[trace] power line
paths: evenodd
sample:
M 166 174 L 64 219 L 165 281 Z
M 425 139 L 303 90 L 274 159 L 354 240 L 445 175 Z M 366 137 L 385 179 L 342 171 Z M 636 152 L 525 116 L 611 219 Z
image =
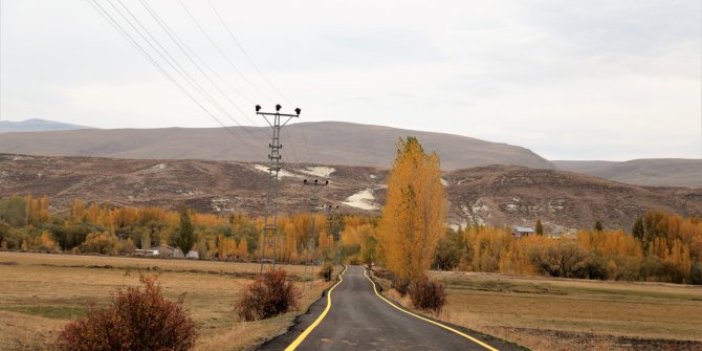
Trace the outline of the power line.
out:
M 225 131 L 236 137 L 236 135 L 210 111 L 188 91 L 166 70 L 126 31 L 122 25 L 118 23 L 101 4 L 96 0 L 85 0 L 116 30 L 150 63 L 173 84 L 211 118 L 221 125 Z
M 204 28 L 194 15 L 182 0 L 178 0 L 178 1 L 185 11 L 191 20 L 214 48 L 237 73 L 244 80 L 261 94 L 265 98 L 270 100 L 272 98 L 245 76 L 242 72 L 231 59 Z M 295 163 L 301 163 L 295 146 L 291 142 L 290 148 L 294 157 Z M 287 158 L 287 151 L 282 150 L 283 155 Z M 256 66 L 255 68 L 260 72 Z M 252 59 L 250 62 L 253 63 Z M 250 57 L 248 57 L 249 61 Z
M 292 105 L 292 103 L 285 94 L 272 83 L 253 60 L 224 19 L 219 11 L 211 0 L 207 0 L 211 8 L 221 25 L 240 51 L 241 51 L 245 58 L 272 91 L 288 103 Z M 307 162 L 309 163 L 311 159 L 307 138 L 304 125 L 300 124 L 300 129 L 302 134 Z M 291 150 L 300 164 L 297 149 L 294 145 L 294 143 L 290 143 Z
M 259 75 L 273 91 L 281 97 L 288 103 L 292 105 L 292 103 L 271 81 L 266 77 L 255 63 L 236 37 L 233 32 L 223 19 L 219 12 L 211 0 L 207 0 L 210 6 L 218 19 L 219 22 L 232 40 L 243 54 L 247 60 Z
M 273 100 L 255 84 L 245 76 L 224 51 L 213 39 L 195 17 L 182 0 L 178 0 L 182 8 L 184 9 L 188 16 L 198 29 L 206 38 L 210 43 L 216 50 L 235 71 L 239 76 L 256 90 L 264 97 L 270 100 Z
M 117 0 L 127 13 L 141 29 L 146 35 L 146 36 L 117 8 L 111 0 L 106 0 L 120 16 L 149 46 L 153 50 L 178 74 L 207 100 L 224 114 L 230 117 L 234 123 L 240 126 L 242 125 L 230 116 L 228 112 L 219 104 L 213 96 L 206 91 L 168 51 L 153 35 L 133 13 L 121 0 Z
M 254 136 L 252 132 L 240 123 L 216 101 L 216 99 L 203 88 L 168 51 L 158 40 L 131 11 L 121 0 L 117 0 L 129 15 L 137 24 L 132 23 L 127 16 L 114 5 L 110 0 L 106 0 L 115 11 L 131 28 L 139 37 L 187 83 L 215 107 L 236 124 L 245 132 L 250 135 Z M 236 138 L 238 137 L 211 111 L 191 93 L 150 54 L 103 6 L 96 0 L 88 0 L 91 5 L 134 47 L 172 83 L 202 109 L 207 115 L 213 119 L 229 133 Z M 255 154 L 255 148 L 251 146 L 249 142 L 244 139 L 243 144 Z M 238 107 L 234 107 L 243 115 L 248 118 Z M 177 41 L 176 36 L 174 35 L 172 39 Z M 146 34 L 146 35 L 139 30 L 140 27 Z M 213 86 L 218 87 L 213 81 Z M 176 34 L 171 30 L 171 34 Z M 185 45 L 182 49 L 185 51 Z
M 219 85 L 215 83 L 211 76 L 202 68 L 203 66 L 213 75 L 235 92 L 235 93 L 249 102 L 253 105 L 254 101 L 239 92 L 235 88 L 230 85 L 213 69 L 193 50 L 184 42 L 158 14 L 145 0 L 139 0 L 142 5 L 186 57 L 196 68 L 218 91 L 221 95 L 225 97 L 236 110 L 253 125 L 258 125 L 243 111 L 239 107 L 223 90 Z
M 212 1 L 213 0 L 207 0 L 209 4 L 216 16 L 219 22 L 225 31 L 239 49 L 250 64 L 266 84 L 279 96 L 288 103 L 293 104 L 282 91 L 275 86 L 266 76 L 254 61 L 237 38 Z M 304 125 L 300 124 L 300 130 L 301 130 L 308 163 L 311 161 L 310 150 L 308 143 Z M 291 147 L 294 154 L 297 154 L 296 149 L 291 142 Z
M 182 78 L 193 88 L 198 92 L 211 104 L 233 122 L 244 130 L 249 135 L 254 136 L 253 133 L 240 123 L 224 108 L 219 103 L 216 99 L 203 88 L 187 71 L 168 51 L 159 41 L 143 24 L 121 0 L 117 0 L 119 3 L 136 23 L 138 28 L 117 8 L 111 0 L 106 0 L 120 16 L 165 62 Z M 255 149 L 245 138 L 242 142 L 253 154 Z M 141 28 L 146 34 L 146 36 L 138 29 Z

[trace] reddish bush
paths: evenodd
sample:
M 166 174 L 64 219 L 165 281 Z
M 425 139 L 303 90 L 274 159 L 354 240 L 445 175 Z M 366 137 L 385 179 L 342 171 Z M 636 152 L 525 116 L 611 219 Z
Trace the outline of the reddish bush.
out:
M 331 281 L 334 267 L 333 268 L 333 264 L 329 262 L 325 262 L 323 266 L 319 272 L 318 271 L 318 276 L 323 279 L 327 282 Z
M 146 351 L 150 350 L 171 351 L 185 351 L 193 349 L 197 336 L 196 325 L 184 310 L 182 297 L 175 302 L 168 301 L 162 296 L 160 287 L 156 283 L 156 277 L 143 278 L 144 288 L 131 287 L 124 291 L 118 291 L 109 307 L 100 309 L 92 308 L 84 319 L 68 323 L 59 335 L 55 349 L 62 351 Z
M 245 320 L 249 321 L 261 319 L 266 319 L 289 311 L 297 307 L 298 291 L 292 283 L 287 281 L 287 271 L 282 270 L 272 270 L 266 273 L 248 286 L 237 306 L 239 316 Z
M 446 296 L 443 285 L 440 282 L 434 281 L 424 277 L 415 282 L 411 285 L 409 290 L 410 296 L 415 307 L 421 309 L 426 309 L 440 312 L 446 301 Z

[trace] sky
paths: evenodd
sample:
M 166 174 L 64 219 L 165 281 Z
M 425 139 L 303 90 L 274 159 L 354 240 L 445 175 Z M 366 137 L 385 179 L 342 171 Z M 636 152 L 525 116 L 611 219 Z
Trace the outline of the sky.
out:
M 349 1 L 327 0 L 289 1 L 173 0 L 0 0 L 0 86 L 0 119 L 5 120 L 46 119 L 104 128 L 213 127 L 223 124 L 263 125 L 252 109 L 256 103 L 269 110 L 279 102 L 285 111 L 302 108 L 301 122 L 333 120 L 450 133 L 526 147 L 548 159 L 609 160 L 668 157 L 702 158 L 702 2 L 698 0 L 597 0 L 585 1 L 525 0 Z M 102 6 L 150 56 L 156 66 L 101 15 Z M 164 30 L 143 5 L 147 5 L 171 31 Z

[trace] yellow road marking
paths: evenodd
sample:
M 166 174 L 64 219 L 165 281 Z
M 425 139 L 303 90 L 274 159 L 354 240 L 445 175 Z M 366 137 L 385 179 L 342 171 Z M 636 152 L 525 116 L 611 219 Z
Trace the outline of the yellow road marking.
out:
M 460 331 L 450 327 L 427 318 L 409 311 L 403 308 L 399 307 L 395 304 L 380 294 L 377 289 L 375 283 L 368 275 L 366 270 L 364 268 L 364 274 L 368 280 L 372 283 L 374 291 L 377 296 L 396 309 L 414 317 L 452 332 L 461 336 L 483 347 L 488 350 L 493 351 L 499 351 L 499 350 L 471 336 Z
M 348 268 L 346 265 L 344 270 L 339 276 L 339 281 L 328 291 L 327 296 L 327 304 L 325 308 L 318 318 L 293 341 L 284 351 L 292 351 L 296 349 L 317 326 L 318 326 L 328 313 L 332 305 L 331 296 L 332 291 L 343 281 L 343 275 Z

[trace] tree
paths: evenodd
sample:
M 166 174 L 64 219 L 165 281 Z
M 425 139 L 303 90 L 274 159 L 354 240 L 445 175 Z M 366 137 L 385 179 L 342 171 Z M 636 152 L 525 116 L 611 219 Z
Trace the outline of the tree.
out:
M 439 158 L 436 154 L 426 154 L 416 138 L 411 137 L 399 141 L 397 155 L 388 178 L 387 198 L 378 227 L 378 240 L 382 250 L 386 267 L 395 274 L 396 283 L 400 282 L 404 285 L 424 277 L 424 272 L 431 266 L 437 244 L 445 230 L 445 191 L 441 181 L 441 174 Z
M 535 233 L 538 235 L 543 235 L 544 233 L 544 229 L 542 223 L 540 219 L 537 219 L 537 221 L 535 227 Z
M 185 256 L 192 249 L 195 244 L 196 240 L 193 227 L 188 209 L 182 208 L 180 215 L 180 225 L 178 231 L 175 236 L 174 241 L 175 246 L 179 248 Z
M 441 270 L 449 270 L 453 269 L 459 265 L 463 248 L 461 235 L 460 231 L 457 231 L 449 229 L 444 236 L 439 241 L 436 251 L 434 261 L 434 267 L 435 267 Z
M 598 232 L 602 232 L 603 231 L 603 227 L 601 222 L 598 220 L 596 220 L 594 228 L 594 230 Z
M 632 229 L 632 235 L 636 238 L 641 241 L 643 241 L 645 232 L 644 227 L 644 225 L 642 217 L 638 217 Z
M 19 196 L 12 197 L 0 200 L 0 220 L 2 220 L 9 224 L 9 226 L 13 227 L 17 227 L 22 226 L 27 224 L 27 207 L 25 199 Z

